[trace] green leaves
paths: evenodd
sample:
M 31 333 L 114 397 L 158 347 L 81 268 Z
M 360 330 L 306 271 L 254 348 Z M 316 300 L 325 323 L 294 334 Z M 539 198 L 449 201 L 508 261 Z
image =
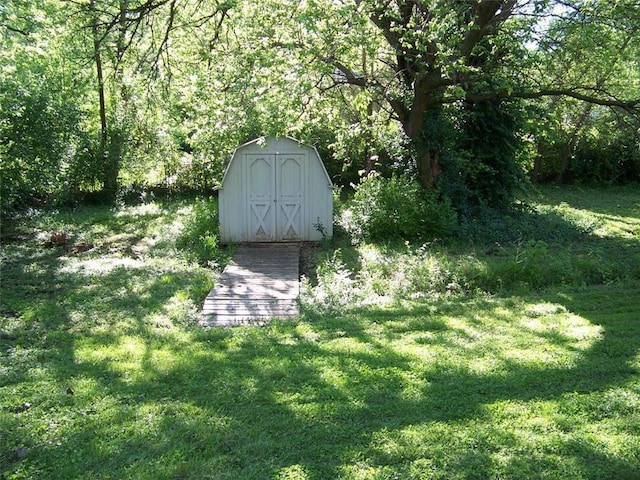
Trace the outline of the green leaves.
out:
M 0 161 L 2 172 L 2 190 L 0 198 L 0 214 L 4 215 L 14 209 L 25 205 L 35 198 L 41 201 L 47 200 L 53 195 L 59 195 L 65 188 L 66 174 L 75 157 L 74 144 L 82 137 L 81 124 L 85 117 L 79 106 L 79 94 L 68 86 L 73 82 L 67 69 L 68 61 L 59 48 L 62 37 L 55 24 L 59 10 L 31 3 L 11 2 L 3 11 L 6 28 L 0 32 L 3 39 L 10 47 L 0 59 Z M 13 26 L 19 18 L 25 25 L 19 28 Z
M 452 126 L 465 114 L 464 101 L 478 102 L 524 96 L 538 102 L 541 96 L 572 94 L 580 99 L 614 103 L 639 98 L 640 19 L 635 2 L 554 1 L 510 2 L 394 1 L 363 0 L 353 1 L 311 0 L 307 2 L 230 0 L 98 0 L 75 2 L 9 0 L 0 7 L 0 39 L 4 48 L 0 64 L 2 156 L 10 176 L 3 195 L 14 195 L 7 205 L 28 202 L 30 195 L 61 198 L 101 187 L 106 172 L 123 184 L 169 184 L 208 189 L 218 181 L 235 146 L 259 135 L 292 135 L 321 148 L 333 177 L 345 184 L 358 179 L 358 171 L 376 167 L 386 175 L 417 163 L 404 135 L 417 146 L 438 127 L 423 119 L 442 105 Z M 564 118 L 577 126 L 581 115 L 571 102 L 558 102 L 540 111 L 555 111 L 537 131 L 566 142 L 572 130 L 551 123 Z M 93 39 L 97 41 L 104 70 L 106 136 L 101 134 Z M 631 116 L 625 115 L 615 128 L 624 128 L 623 139 L 611 138 L 611 145 L 623 144 L 626 152 L 633 143 Z M 461 146 L 449 140 L 437 142 L 441 159 Z M 19 142 L 18 128 L 26 128 L 26 142 Z M 516 150 L 510 162 L 530 153 Z M 534 114 L 527 123 L 544 123 Z M 588 126 L 601 131 L 604 125 L 593 123 Z M 490 142 L 480 134 L 473 142 Z M 104 159 L 112 160 L 105 171 Z
M 439 198 L 435 192 L 426 192 L 408 176 L 395 176 L 389 179 L 383 178 L 378 173 L 369 173 L 356 188 L 355 196 L 348 204 L 341 216 L 341 224 L 355 240 L 382 241 L 393 239 L 418 240 L 432 240 L 438 237 L 450 235 L 455 227 L 457 218 L 455 212 L 448 201 Z

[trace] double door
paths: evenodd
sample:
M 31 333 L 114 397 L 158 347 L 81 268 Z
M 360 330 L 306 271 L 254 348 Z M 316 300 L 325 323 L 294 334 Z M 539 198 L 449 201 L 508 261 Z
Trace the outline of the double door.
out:
M 245 154 L 244 171 L 247 204 L 246 209 L 246 230 L 248 234 L 248 241 L 264 242 L 277 241 L 296 241 L 302 238 L 305 225 L 304 211 L 305 175 L 305 169 L 306 159 L 304 154 Z

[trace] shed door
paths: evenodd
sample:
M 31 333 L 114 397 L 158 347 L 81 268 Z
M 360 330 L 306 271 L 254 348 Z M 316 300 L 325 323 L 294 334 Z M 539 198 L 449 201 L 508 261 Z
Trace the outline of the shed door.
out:
M 247 223 L 248 241 L 258 241 L 301 240 L 303 235 L 304 223 L 303 211 L 305 170 L 305 156 L 301 154 L 246 154 L 245 184 L 247 189 Z
M 277 155 L 276 161 L 277 169 L 276 179 L 277 207 L 276 220 L 277 240 L 301 240 L 303 235 L 304 217 L 303 212 L 304 186 L 305 174 L 304 169 L 305 165 L 304 155 L 298 154 Z
M 247 208 L 246 212 L 248 241 L 275 241 L 275 167 L 275 155 L 247 154 L 246 159 L 245 183 L 247 190 Z

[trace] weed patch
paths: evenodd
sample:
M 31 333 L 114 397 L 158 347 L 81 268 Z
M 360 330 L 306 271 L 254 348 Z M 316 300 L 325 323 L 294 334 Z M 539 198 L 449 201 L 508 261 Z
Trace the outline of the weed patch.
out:
M 585 209 L 576 199 L 573 206 L 554 196 L 559 193 L 550 188 L 548 198 L 516 212 L 501 214 L 488 210 L 471 224 L 462 224 L 459 238 L 421 244 L 401 243 L 360 243 L 353 245 L 346 239 L 336 239 L 340 262 L 336 261 L 336 251 L 330 248 L 319 254 L 318 262 L 317 283 L 309 282 L 304 290 L 303 301 L 311 307 L 332 309 L 332 302 L 323 300 L 336 295 L 344 300 L 338 304 L 340 310 L 371 304 L 392 302 L 405 299 L 434 298 L 475 294 L 494 294 L 507 295 L 512 292 L 542 291 L 561 286 L 589 286 L 640 281 L 640 214 L 635 190 L 623 189 L 601 194 L 596 209 L 590 202 Z

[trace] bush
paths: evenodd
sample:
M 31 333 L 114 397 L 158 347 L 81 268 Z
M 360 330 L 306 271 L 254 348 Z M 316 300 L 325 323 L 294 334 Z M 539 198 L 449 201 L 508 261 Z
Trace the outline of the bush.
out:
M 192 214 L 185 220 L 183 231 L 176 240 L 176 244 L 177 248 L 183 251 L 187 260 L 199 263 L 204 266 L 219 266 L 226 262 L 227 256 L 220 246 L 218 238 L 219 228 L 218 205 L 216 199 L 210 198 L 208 199 L 199 199 L 195 202 Z
M 341 312 L 359 304 L 363 293 L 358 287 L 353 278 L 353 273 L 343 262 L 341 249 L 336 249 L 332 256 L 319 263 L 316 273 L 317 279 L 317 285 L 313 287 L 308 278 L 303 278 L 301 286 L 301 302 L 306 308 L 327 314 Z
M 75 146 L 81 136 L 82 113 L 71 101 L 63 97 L 50 86 L 53 82 L 48 82 L 34 75 L 30 76 L 23 72 L 24 78 L 17 75 L 13 78 L 9 76 L 0 80 L 0 168 L 2 172 L 2 180 L 0 184 L 0 214 L 4 215 L 28 206 L 39 205 L 54 197 L 65 193 L 65 175 L 69 163 L 73 163 Z
M 384 178 L 374 172 L 365 177 L 357 187 L 353 198 L 349 201 L 340 217 L 339 224 L 357 241 L 365 240 L 372 241 L 396 239 L 415 240 L 426 240 L 449 235 L 453 232 L 457 222 L 457 215 L 447 199 L 441 198 L 436 190 L 425 190 L 415 181 L 406 176 L 395 176 L 391 178 Z

